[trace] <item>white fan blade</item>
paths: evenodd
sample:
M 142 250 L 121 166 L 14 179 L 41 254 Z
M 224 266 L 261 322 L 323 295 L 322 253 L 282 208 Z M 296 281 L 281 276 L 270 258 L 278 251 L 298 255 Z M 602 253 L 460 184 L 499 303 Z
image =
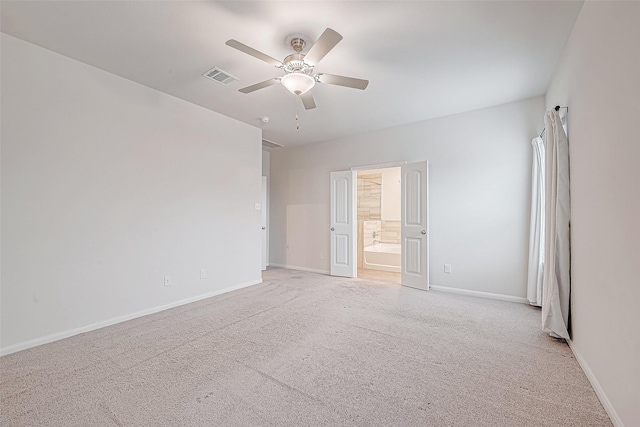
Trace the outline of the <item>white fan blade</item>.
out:
M 323 74 L 318 74 L 318 82 L 328 84 L 338 85 L 357 89 L 364 90 L 368 85 L 368 80 L 354 78 L 321 73 Z
M 274 78 L 240 89 L 239 88 L 239 92 L 246 94 L 263 88 L 271 86 L 280 82 L 280 78 Z
M 275 59 L 263 53 L 233 39 L 226 41 L 226 45 L 227 45 L 240 51 L 250 55 L 254 57 L 277 67 L 281 67 L 283 66 L 282 62 Z
M 316 105 L 313 97 L 310 91 L 309 91 L 299 96 L 301 99 L 304 106 L 305 110 L 310 110 L 316 108 Z
M 306 55 L 303 61 L 308 64 L 314 66 L 332 49 L 341 41 L 343 37 L 335 31 L 329 28 L 327 28 L 314 44 Z

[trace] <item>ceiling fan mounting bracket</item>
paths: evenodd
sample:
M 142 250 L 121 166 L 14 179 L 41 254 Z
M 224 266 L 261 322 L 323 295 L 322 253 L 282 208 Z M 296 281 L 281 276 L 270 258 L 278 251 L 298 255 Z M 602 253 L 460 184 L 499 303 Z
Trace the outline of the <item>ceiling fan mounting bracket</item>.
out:
M 304 48 L 306 44 L 305 40 L 301 38 L 297 37 L 291 40 L 291 46 L 294 50 L 295 52 L 300 53 Z
M 297 53 L 301 53 L 303 50 L 308 51 L 308 49 L 312 47 L 313 43 L 309 43 L 310 38 L 304 34 L 298 33 L 294 33 L 285 38 L 285 46 L 292 48 Z

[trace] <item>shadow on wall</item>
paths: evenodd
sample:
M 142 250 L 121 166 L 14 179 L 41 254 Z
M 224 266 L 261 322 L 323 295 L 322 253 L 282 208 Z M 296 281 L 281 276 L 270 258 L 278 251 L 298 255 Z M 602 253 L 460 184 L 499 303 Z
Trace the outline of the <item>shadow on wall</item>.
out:
M 287 206 L 286 215 L 286 252 L 285 265 L 290 268 L 298 268 L 304 270 L 311 270 L 319 272 L 328 273 L 328 261 L 330 254 L 322 252 L 317 253 L 309 251 L 309 247 L 318 248 L 326 248 L 329 242 L 328 233 L 325 225 L 330 222 L 329 214 L 330 210 L 328 204 L 296 204 Z M 289 236 L 305 236 L 306 240 L 292 241 Z M 299 242 L 299 248 L 295 242 Z

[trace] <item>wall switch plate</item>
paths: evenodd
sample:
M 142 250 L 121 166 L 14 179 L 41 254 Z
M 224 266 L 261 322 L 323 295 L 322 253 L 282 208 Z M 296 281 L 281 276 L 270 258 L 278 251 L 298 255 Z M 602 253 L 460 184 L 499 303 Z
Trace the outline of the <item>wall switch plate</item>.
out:
M 205 279 L 206 277 L 206 273 L 205 269 L 201 269 L 200 272 L 200 279 Z
M 320 259 L 323 260 L 325 259 L 325 254 L 324 252 L 320 252 Z
M 451 265 L 449 264 L 444 264 L 444 272 L 448 274 L 451 274 Z
M 171 282 L 171 276 L 164 276 L 164 286 L 170 286 Z

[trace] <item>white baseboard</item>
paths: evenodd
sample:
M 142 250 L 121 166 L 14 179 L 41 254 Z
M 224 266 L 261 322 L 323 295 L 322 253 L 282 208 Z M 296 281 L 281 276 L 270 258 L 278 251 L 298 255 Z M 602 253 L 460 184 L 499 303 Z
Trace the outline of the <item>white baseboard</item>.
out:
M 222 294 L 247 287 L 262 283 L 261 278 L 260 280 L 252 281 L 204 294 L 170 303 L 164 305 L 142 310 L 138 312 L 113 318 L 105 321 L 99 322 L 78 328 L 67 330 L 49 335 L 11 345 L 0 349 L 0 356 L 6 355 L 30 348 L 56 341 L 76 335 L 109 326 L 179 306 L 187 304 Z
M 498 294 L 455 288 L 432 285 L 430 285 L 429 289 L 437 291 L 446 292 L 470 296 L 513 302 L 529 304 L 529 301 L 525 298 L 506 295 Z
M 616 412 L 601 386 L 585 360 L 575 347 L 573 343 L 570 339 L 566 339 L 568 344 L 580 366 L 587 377 L 596 394 L 612 422 L 615 427 L 625 427 L 621 419 Z
M 289 269 L 294 270 L 324 274 L 330 275 L 330 271 L 329 270 L 325 270 L 313 269 L 304 267 L 289 265 L 278 264 L 274 263 L 270 263 L 270 266 Z

